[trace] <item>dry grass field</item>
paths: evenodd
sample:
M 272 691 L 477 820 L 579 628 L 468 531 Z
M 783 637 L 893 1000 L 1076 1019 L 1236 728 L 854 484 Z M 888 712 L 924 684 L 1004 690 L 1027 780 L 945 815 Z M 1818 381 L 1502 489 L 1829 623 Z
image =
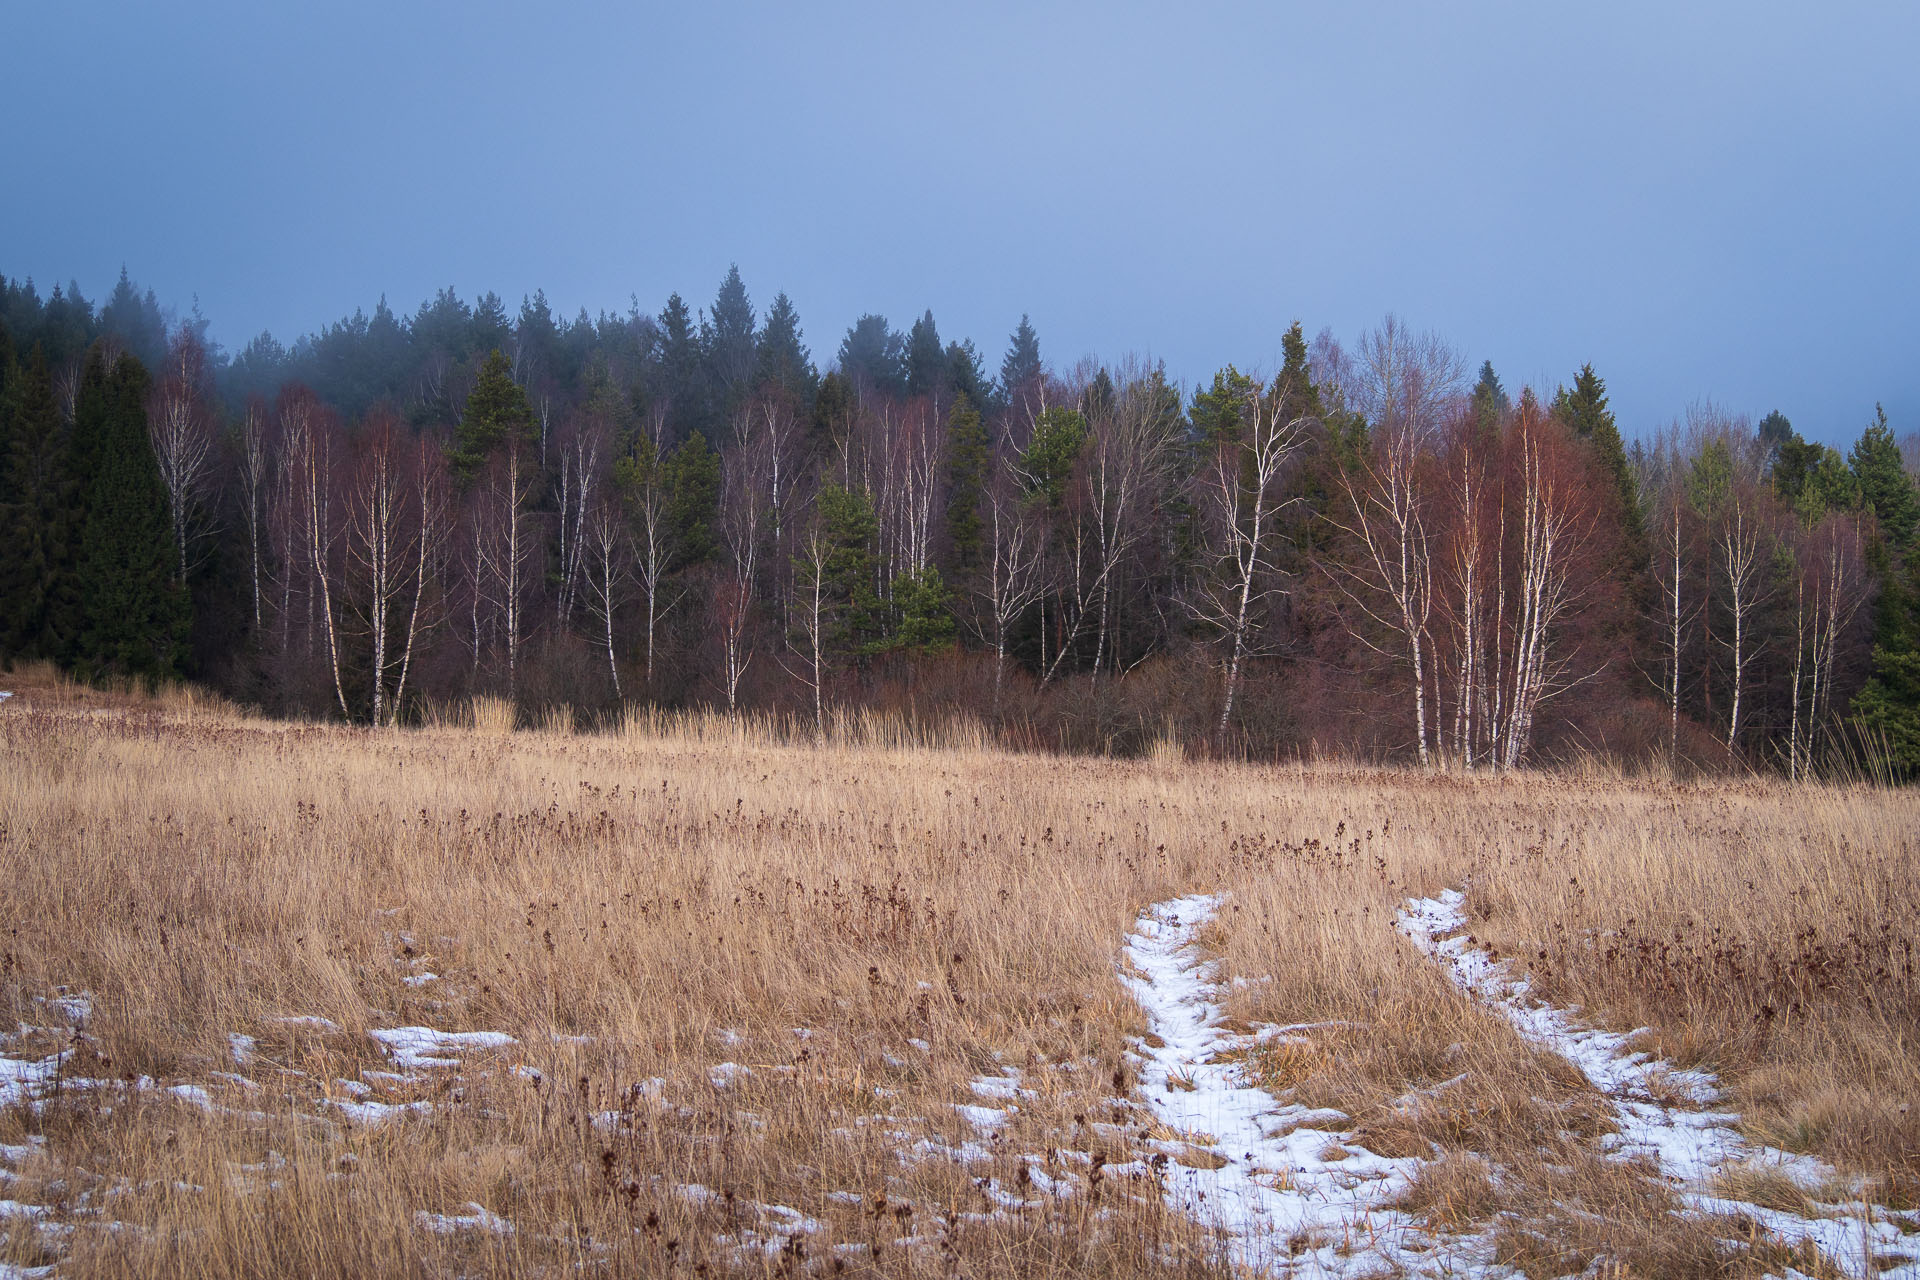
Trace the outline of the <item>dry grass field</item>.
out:
M 1879 790 L 1589 776 L 1466 777 L 1348 768 L 1030 757 L 968 745 L 794 745 L 720 721 L 641 722 L 604 734 L 451 727 L 385 733 L 260 721 L 186 695 L 106 696 L 16 672 L 0 730 L 0 1276 L 826 1275 L 1216 1275 L 1246 1266 L 1167 1188 L 1238 1157 L 1166 1124 L 1141 1085 L 1157 1036 L 1127 982 L 1123 951 L 1144 910 L 1185 893 L 1223 895 L 1199 934 L 1243 1078 L 1333 1134 L 1318 1155 L 1410 1169 L 1372 1223 L 1394 1222 L 1398 1244 L 1306 1228 L 1263 1249 L 1271 1270 L 1635 1276 L 1862 1275 L 1909 1265 L 1883 1243 L 1920 1226 L 1920 983 L 1920 796 Z M 1725 1163 L 1707 1194 L 1617 1150 L 1626 1110 L 1407 936 L 1401 910 L 1446 888 L 1465 888 L 1466 945 L 1531 977 L 1523 1003 L 1559 1006 L 1674 1068 L 1715 1072 L 1741 1141 L 1778 1159 Z M 1811 1238 L 1770 1230 L 1767 1210 L 1831 1227 Z M 1282 1195 L 1290 1172 L 1258 1171 Z

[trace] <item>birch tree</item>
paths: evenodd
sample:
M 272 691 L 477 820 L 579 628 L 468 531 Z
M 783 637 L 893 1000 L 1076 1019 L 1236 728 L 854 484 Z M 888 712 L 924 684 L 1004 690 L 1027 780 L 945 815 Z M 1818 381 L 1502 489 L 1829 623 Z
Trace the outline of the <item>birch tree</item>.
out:
M 248 541 L 250 593 L 255 636 L 259 635 L 263 626 L 262 590 L 262 558 L 263 526 L 272 470 L 268 415 L 266 405 L 257 396 L 249 398 L 237 429 L 243 520 Z
M 212 406 L 211 376 L 204 347 L 191 327 L 182 327 L 168 345 L 162 369 L 151 394 L 147 417 L 150 440 L 167 494 L 174 545 L 174 575 L 176 583 L 184 583 L 189 568 L 188 546 L 195 509 L 212 475 L 216 416 Z
M 1659 492 L 1656 510 L 1657 518 L 1653 540 L 1654 577 L 1660 593 L 1659 628 L 1663 638 L 1663 692 L 1668 714 L 1668 759 L 1677 759 L 1686 641 L 1702 611 L 1704 599 L 1690 589 L 1692 572 L 1689 566 L 1694 539 L 1691 510 L 1676 465 Z
M 808 692 L 814 720 L 816 742 L 825 742 L 824 693 L 827 665 L 828 630 L 832 624 L 832 586 L 830 579 L 833 545 L 816 509 L 795 538 L 795 589 L 791 612 L 793 628 L 802 641 L 795 665 Z
M 559 564 L 555 595 L 555 624 L 563 629 L 570 626 L 579 601 L 588 550 L 588 516 L 599 508 L 604 459 L 608 446 L 608 430 L 603 423 L 589 419 L 577 419 L 564 430 L 558 446 L 559 464 L 555 480 Z
M 623 515 L 611 497 L 602 497 L 585 520 L 582 535 L 585 564 L 583 573 L 586 607 L 598 624 L 599 636 L 605 653 L 611 686 L 616 700 L 623 698 L 616 653 L 615 621 L 632 567 L 631 544 Z
M 528 630 L 531 598 L 539 582 L 540 518 L 534 509 L 538 476 L 533 455 L 534 442 L 515 432 L 507 436 L 499 452 L 485 470 L 476 511 L 478 521 L 474 534 L 477 600 L 485 603 L 496 627 L 505 663 L 509 699 L 516 697 L 523 648 Z
M 1842 638 L 1856 616 L 1865 593 L 1862 549 L 1856 517 L 1832 512 L 1800 536 L 1792 554 L 1795 595 L 1795 652 L 1791 677 L 1792 705 L 1789 747 L 1789 776 L 1796 780 L 1810 773 L 1819 740 L 1827 731 L 1831 719 L 1833 676 Z
M 1341 501 L 1330 520 L 1354 542 L 1355 555 L 1333 564 L 1332 578 L 1368 625 L 1349 628 L 1361 644 L 1406 663 L 1419 762 L 1427 766 L 1433 758 L 1428 689 L 1434 597 L 1433 542 L 1424 477 L 1435 427 L 1456 397 L 1466 368 L 1460 356 L 1434 336 L 1410 331 L 1392 315 L 1361 338 L 1356 359 L 1349 365 L 1334 343 L 1316 352 L 1316 366 L 1328 368 L 1328 392 L 1337 403 L 1351 402 L 1372 426 L 1373 448 L 1356 465 L 1340 469 Z M 1373 628 L 1394 637 L 1390 647 L 1372 638 Z
M 1447 507 L 1443 542 L 1441 608 L 1451 625 L 1452 756 L 1469 771 L 1491 753 L 1491 726 L 1497 714 L 1501 592 L 1502 498 L 1498 474 L 1499 423 L 1485 424 L 1472 411 L 1455 416 L 1444 463 L 1444 488 Z
M 378 409 L 363 431 L 363 449 L 348 502 L 347 556 L 356 569 L 360 620 L 369 644 L 368 693 L 370 722 L 377 727 L 398 723 L 416 643 L 423 628 L 427 586 L 445 528 L 445 483 L 436 448 L 426 436 L 410 443 L 401 438 L 402 427 L 390 413 Z
M 1696 447 L 1687 478 L 1688 500 L 1703 523 L 1719 608 L 1705 613 L 1710 645 L 1727 655 L 1728 710 L 1724 746 L 1730 754 L 1737 751 L 1742 731 L 1749 671 L 1756 654 L 1754 622 L 1768 589 L 1767 570 L 1772 534 L 1770 515 L 1760 482 L 1759 463 L 1745 420 L 1724 416 L 1709 403 L 1689 409 L 1690 429 Z
M 1128 366 L 1120 371 L 1119 394 L 1092 423 L 1081 480 L 1085 490 L 1085 514 L 1092 527 L 1095 562 L 1091 595 L 1097 600 L 1096 642 L 1090 677 L 1097 684 L 1101 670 L 1109 660 L 1115 593 L 1123 568 L 1148 529 L 1148 504 L 1164 492 L 1174 452 L 1173 426 L 1179 422 L 1177 398 L 1157 368 L 1150 371 Z
M 1270 388 L 1256 378 L 1238 382 L 1237 433 L 1221 433 L 1195 476 L 1195 497 L 1202 533 L 1201 570 L 1184 601 L 1191 615 L 1221 636 L 1223 696 L 1215 734 L 1224 747 L 1246 660 L 1260 650 L 1266 600 L 1279 589 L 1274 553 L 1281 496 L 1279 482 L 1285 465 L 1307 440 L 1307 419 L 1285 417 L 1289 389 L 1278 381 Z
M 664 472 L 664 445 L 667 417 L 663 403 L 650 412 L 631 456 L 621 460 L 616 469 L 616 480 L 621 490 L 630 536 L 632 571 L 640 589 L 642 600 L 644 651 L 644 676 L 649 694 L 653 688 L 657 626 L 679 597 L 668 595 L 668 577 L 676 552 L 676 542 L 669 514 L 671 497 Z
M 1506 713 L 1499 740 L 1500 762 L 1505 769 L 1519 768 L 1530 749 L 1539 709 L 1547 699 L 1591 678 L 1595 671 L 1576 665 L 1577 648 L 1567 643 L 1561 629 L 1592 584 L 1591 572 L 1583 583 L 1577 573 L 1594 539 L 1599 510 L 1586 475 L 1563 428 L 1529 404 L 1524 405 L 1513 428 L 1514 514 L 1513 619 L 1504 702 Z
M 713 621 L 721 650 L 723 687 L 730 716 L 737 714 L 741 681 L 753 656 L 751 626 L 765 514 L 760 468 L 763 461 L 754 448 L 730 448 L 722 466 L 721 526 L 726 565 L 714 601 Z
M 995 656 L 994 713 L 998 715 L 1003 695 L 1011 631 L 1046 592 L 1041 571 L 1045 540 L 1003 448 L 987 492 L 989 553 L 986 573 L 981 577 L 979 589 L 985 609 L 985 641 L 993 646 Z

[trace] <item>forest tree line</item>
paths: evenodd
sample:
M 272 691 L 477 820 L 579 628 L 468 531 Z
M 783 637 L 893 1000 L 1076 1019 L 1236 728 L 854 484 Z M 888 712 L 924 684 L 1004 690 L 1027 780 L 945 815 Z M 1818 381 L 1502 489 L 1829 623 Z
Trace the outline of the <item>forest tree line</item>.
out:
M 968 341 L 943 341 L 930 311 L 903 331 L 864 315 L 818 369 L 784 293 L 760 315 L 734 269 L 709 307 L 556 318 L 538 293 L 513 314 L 491 293 L 471 306 L 446 289 L 405 317 L 382 304 L 286 346 L 264 334 L 230 357 L 210 342 L 199 311 L 177 321 L 123 275 L 105 304 L 0 276 L 0 658 L 50 660 L 86 678 L 196 679 L 269 711 L 391 726 L 480 692 L 593 717 L 633 704 L 776 710 L 821 728 L 838 709 L 879 706 L 926 718 L 964 712 L 1021 746 L 1132 752 L 1171 734 L 1195 749 L 1269 758 L 1319 750 L 1471 768 L 1509 768 L 1585 754 L 1817 773 L 1838 765 L 1920 773 L 1920 503 L 1911 448 L 1878 411 L 1846 453 L 1802 438 L 1778 412 L 1755 424 L 1706 404 L 1628 446 L 1591 365 L 1557 388 L 1507 392 L 1492 367 L 1390 317 L 1349 345 L 1293 325 L 1271 377 L 1227 367 L 1190 390 L 1143 361 L 1049 367 L 1024 316 L 995 367 Z

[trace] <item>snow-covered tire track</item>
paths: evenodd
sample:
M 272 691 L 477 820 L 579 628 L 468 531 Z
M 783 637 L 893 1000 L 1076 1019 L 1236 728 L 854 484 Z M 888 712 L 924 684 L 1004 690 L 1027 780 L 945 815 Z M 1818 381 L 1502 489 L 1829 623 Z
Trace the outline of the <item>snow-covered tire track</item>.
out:
M 1487 1258 L 1483 1241 L 1436 1242 L 1408 1214 L 1385 1206 L 1407 1189 L 1421 1161 L 1383 1158 L 1349 1141 L 1349 1119 L 1339 1113 L 1283 1103 L 1248 1082 L 1239 1064 L 1217 1055 L 1300 1030 L 1270 1026 L 1250 1038 L 1226 1030 L 1213 965 L 1201 956 L 1195 936 L 1219 909 L 1220 895 L 1193 895 L 1156 904 L 1142 914 L 1124 949 L 1123 979 L 1147 1015 L 1151 1036 L 1138 1046 L 1140 1089 L 1156 1118 L 1210 1158 L 1165 1163 L 1164 1184 L 1169 1204 L 1224 1234 L 1235 1265 L 1282 1274 L 1371 1275 L 1394 1270 L 1424 1274 L 1457 1273 Z
M 1619 1159 L 1650 1158 L 1689 1208 L 1703 1214 L 1746 1215 L 1789 1246 L 1810 1242 L 1848 1275 L 1920 1280 L 1920 1233 L 1903 1232 L 1881 1207 L 1860 1202 L 1816 1204 L 1823 1216 L 1805 1216 L 1726 1198 L 1713 1190 L 1716 1178 L 1743 1167 L 1773 1168 L 1811 1194 L 1838 1181 L 1833 1170 L 1818 1160 L 1755 1144 L 1738 1131 L 1739 1115 L 1712 1109 L 1721 1099 L 1718 1077 L 1706 1072 L 1680 1069 L 1629 1047 L 1637 1032 L 1622 1034 L 1584 1025 L 1573 1010 L 1532 999 L 1530 982 L 1469 940 L 1462 890 L 1449 889 L 1434 898 L 1411 899 L 1399 915 L 1398 926 L 1424 953 L 1445 965 L 1456 986 L 1504 1016 L 1526 1041 L 1564 1057 L 1611 1103 L 1618 1132 L 1607 1139 L 1608 1153 Z M 1876 1258 L 1870 1271 L 1865 1254 Z

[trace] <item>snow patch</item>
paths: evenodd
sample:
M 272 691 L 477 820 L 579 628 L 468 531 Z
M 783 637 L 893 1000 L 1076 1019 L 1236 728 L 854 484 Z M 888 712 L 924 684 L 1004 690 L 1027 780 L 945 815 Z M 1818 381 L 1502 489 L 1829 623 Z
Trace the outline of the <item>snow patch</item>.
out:
M 1283 1103 L 1247 1081 L 1239 1062 L 1217 1060 L 1219 1052 L 1249 1043 L 1226 1029 L 1213 965 L 1202 958 L 1196 938 L 1224 901 L 1219 895 L 1192 895 L 1157 904 L 1144 911 L 1126 945 L 1122 979 L 1146 1013 L 1153 1037 L 1137 1045 L 1141 1093 L 1159 1121 L 1185 1138 L 1169 1145 L 1185 1159 L 1161 1157 L 1164 1193 L 1172 1206 L 1223 1233 L 1231 1262 L 1238 1268 L 1329 1276 L 1495 1274 L 1489 1239 L 1436 1238 L 1403 1211 L 1385 1207 L 1408 1187 L 1421 1161 L 1385 1158 L 1352 1143 L 1346 1132 L 1318 1126 L 1337 1114 Z M 1336 1161 L 1321 1159 L 1323 1150 L 1339 1154 Z
M 476 1202 L 469 1202 L 465 1207 L 469 1212 L 463 1215 L 440 1215 L 420 1211 L 415 1214 L 415 1222 L 418 1227 L 436 1234 L 451 1234 L 467 1231 L 475 1231 L 505 1236 L 514 1234 L 514 1228 L 510 1222 L 494 1214 Z
M 1410 899 L 1397 924 L 1421 951 L 1445 965 L 1456 986 L 1504 1016 L 1523 1038 L 1568 1060 L 1611 1103 L 1618 1129 L 1604 1144 L 1615 1159 L 1649 1157 L 1689 1208 L 1704 1215 L 1746 1215 L 1788 1246 L 1810 1241 L 1841 1271 L 1864 1280 L 1871 1276 L 1920 1280 L 1920 1233 L 1902 1231 L 1881 1207 L 1858 1202 L 1815 1205 L 1822 1216 L 1809 1217 L 1718 1196 L 1711 1185 L 1718 1176 L 1753 1167 L 1780 1172 L 1808 1192 L 1833 1181 L 1833 1169 L 1816 1160 L 1752 1143 L 1737 1130 L 1738 1114 L 1709 1109 L 1721 1100 L 1719 1081 L 1711 1072 L 1681 1069 L 1630 1047 L 1641 1031 L 1622 1034 L 1584 1025 L 1576 1008 L 1561 1008 L 1533 998 L 1531 982 L 1470 940 L 1462 890 L 1444 889 L 1436 898 Z M 1677 1094 L 1693 1105 L 1666 1101 Z M 1875 1255 L 1870 1272 L 1862 1254 Z
M 502 1032 L 444 1032 L 425 1027 L 413 1026 L 370 1030 L 368 1034 L 383 1045 L 398 1065 L 410 1068 L 459 1066 L 460 1058 L 455 1051 L 474 1049 L 499 1049 L 517 1044 L 514 1038 Z

